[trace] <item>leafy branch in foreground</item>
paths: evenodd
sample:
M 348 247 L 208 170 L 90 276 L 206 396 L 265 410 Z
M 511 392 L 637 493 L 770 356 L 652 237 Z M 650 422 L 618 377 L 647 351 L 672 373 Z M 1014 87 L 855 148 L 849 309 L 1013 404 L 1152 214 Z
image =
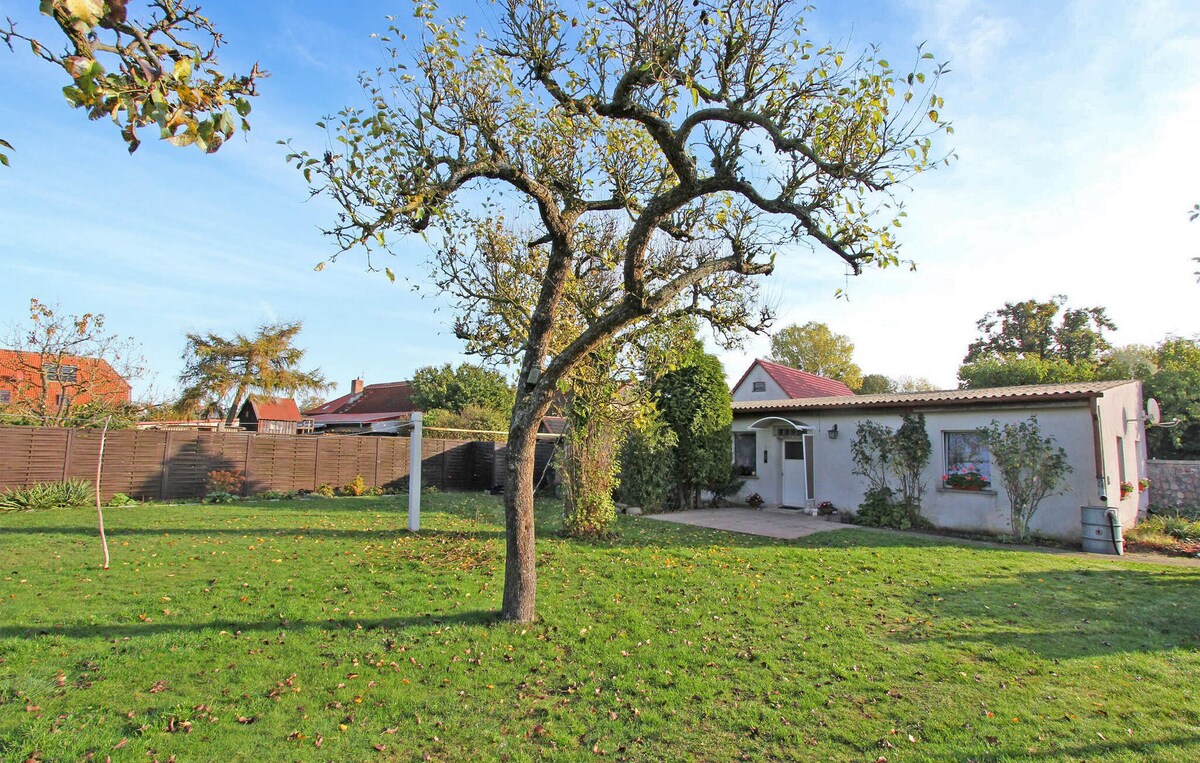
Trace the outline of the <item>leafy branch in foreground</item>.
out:
M 89 119 L 111 118 L 118 126 L 131 154 L 140 146 L 139 127 L 157 126 L 160 137 L 177 146 L 194 145 L 208 153 L 216 152 L 237 126 L 249 131 L 250 97 L 256 96 L 256 81 L 269 75 L 254 65 L 248 76 L 226 75 L 219 68 L 216 51 L 225 41 L 212 22 L 201 14 L 201 7 L 179 0 L 151 0 L 149 12 L 142 18 L 130 18 L 126 0 L 40 0 L 40 12 L 51 18 L 66 37 L 66 47 L 57 53 L 50 44 L 22 33 L 10 17 L 0 31 L 0 41 L 14 51 L 14 43 L 27 43 L 33 55 L 63 68 L 73 81 L 62 90 L 70 105 L 86 110 Z M 0 164 L 8 165 L 8 157 L 0 152 Z M 11 150 L 12 145 L 0 139 L 0 146 Z

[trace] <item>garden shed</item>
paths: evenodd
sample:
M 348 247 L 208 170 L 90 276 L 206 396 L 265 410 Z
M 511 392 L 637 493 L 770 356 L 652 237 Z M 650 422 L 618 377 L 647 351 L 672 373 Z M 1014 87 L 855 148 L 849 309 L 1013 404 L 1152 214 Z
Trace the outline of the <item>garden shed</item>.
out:
M 992 423 L 1011 424 L 1036 416 L 1041 431 L 1065 450 L 1072 469 L 1063 494 L 1045 498 L 1029 526 L 1033 532 L 1071 542 L 1080 538 L 1080 507 L 1084 505 L 1117 507 L 1123 526 L 1132 525 L 1147 506 L 1145 420 L 1140 381 L 1110 381 L 947 391 L 773 399 L 748 399 L 735 395 L 733 431 L 735 464 L 747 481 L 737 495 L 742 501 L 756 492 L 768 507 L 813 508 L 825 500 L 853 514 L 868 486 L 865 478 L 855 474 L 850 445 L 861 422 L 872 421 L 897 429 L 905 413 L 923 413 L 933 452 L 924 475 L 927 488 L 922 504 L 922 516 L 937 526 L 954 530 L 999 533 L 1009 532 L 1009 501 L 987 448 L 975 431 Z
M 296 435 L 301 418 L 297 404 L 294 399 L 268 397 L 250 396 L 240 409 L 238 419 L 241 428 L 260 433 Z

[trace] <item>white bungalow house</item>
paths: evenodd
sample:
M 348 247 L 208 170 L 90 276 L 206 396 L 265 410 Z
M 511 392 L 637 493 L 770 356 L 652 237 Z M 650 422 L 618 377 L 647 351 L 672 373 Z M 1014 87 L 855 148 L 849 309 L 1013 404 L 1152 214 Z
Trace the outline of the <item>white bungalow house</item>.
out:
M 790 397 L 754 383 L 763 363 L 757 361 L 733 390 L 734 461 L 747 479 L 737 498 L 757 493 L 768 507 L 812 508 L 824 500 L 853 513 L 864 497 L 866 479 L 854 474 L 850 445 L 859 423 L 871 420 L 897 429 L 905 412 L 923 412 L 933 451 L 926 475 L 922 515 L 937 526 L 956 530 L 1009 533 L 1009 502 L 997 470 L 994 478 L 991 455 L 973 432 L 995 420 L 1002 424 L 1020 422 L 1035 414 L 1042 431 L 1063 447 L 1073 468 L 1065 493 L 1045 498 L 1031 523 L 1031 531 L 1067 541 L 1079 540 L 1081 505 L 1117 507 L 1123 527 L 1131 526 L 1145 509 L 1146 497 L 1136 486 L 1146 475 L 1145 425 L 1140 381 L 1113 381 L 910 393 Z M 966 471 L 980 473 L 988 483 L 982 490 L 947 486 L 945 476 Z M 1123 496 L 1122 483 L 1134 488 Z

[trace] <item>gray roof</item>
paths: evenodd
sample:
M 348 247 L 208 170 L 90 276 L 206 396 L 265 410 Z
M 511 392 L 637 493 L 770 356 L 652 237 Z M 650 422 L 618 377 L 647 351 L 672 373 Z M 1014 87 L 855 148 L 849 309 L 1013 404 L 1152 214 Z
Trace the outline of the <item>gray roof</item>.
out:
M 1132 380 L 1117 380 L 1058 384 L 1032 385 L 971 389 L 961 389 L 921 392 L 819 397 L 794 399 L 734 402 L 731 409 L 736 412 L 818 409 L 871 408 L 906 408 L 920 406 L 950 406 L 980 404 L 998 404 L 1022 402 L 1052 402 L 1089 399 L 1098 396 L 1111 389 L 1136 382 Z

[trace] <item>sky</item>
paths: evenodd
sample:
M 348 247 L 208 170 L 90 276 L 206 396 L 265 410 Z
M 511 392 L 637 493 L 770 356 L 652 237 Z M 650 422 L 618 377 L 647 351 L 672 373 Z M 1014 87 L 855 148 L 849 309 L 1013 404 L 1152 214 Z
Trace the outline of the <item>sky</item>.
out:
M 819 5 L 808 17 L 811 37 L 856 51 L 876 42 L 894 63 L 912 58 L 919 43 L 951 66 L 939 89 L 955 133 L 946 144 L 958 157 L 949 167 L 917 177 L 902 194 L 909 215 L 900 233 L 902 256 L 918 264 L 850 277 L 834 255 L 805 247 L 782 259 L 763 287 L 780 312 L 776 326 L 817 320 L 850 337 L 863 372 L 922 377 L 949 388 L 980 317 L 1010 301 L 1066 294 L 1072 306 L 1104 306 L 1118 327 L 1113 343 L 1155 343 L 1167 335 L 1200 334 L 1199 224 L 1186 214 L 1200 199 L 1200 5 L 1192 0 L 1024 2 L 969 0 L 845 0 Z M 166 394 L 176 387 L 187 332 L 250 332 L 263 322 L 302 319 L 301 344 L 335 387 L 329 394 L 343 394 L 355 376 L 372 383 L 406 379 L 419 366 L 471 360 L 450 330 L 454 315 L 425 277 L 429 246 L 415 236 L 394 245 L 395 285 L 350 253 L 319 273 L 312 268 L 336 251 L 319 229 L 334 219 L 332 204 L 312 198 L 278 140 L 321 151 L 327 136 L 313 124 L 323 116 L 362 102 L 356 74 L 380 64 L 382 51 L 370 34 L 386 32 L 388 13 L 412 24 L 406 0 L 330 3 L 209 0 L 200 4 L 227 39 L 220 56 L 225 71 L 246 72 L 255 61 L 271 73 L 254 102 L 251 133 L 237 136 L 213 156 L 148 139 L 131 157 L 111 123 L 89 122 L 60 96 L 65 74 L 23 51 L 0 50 L 0 135 L 14 145 L 9 169 L 0 168 L 0 327 L 27 321 L 29 298 L 58 304 L 65 313 L 105 313 L 109 329 L 140 341 L 153 376 L 134 385 L 136 394 Z M 0 0 L 0 16 L 54 39 L 32 0 Z M 741 350 L 718 352 L 732 381 L 769 350 L 768 339 L 758 335 Z M 494 14 L 484 0 L 462 0 L 442 8 L 474 18 Z

